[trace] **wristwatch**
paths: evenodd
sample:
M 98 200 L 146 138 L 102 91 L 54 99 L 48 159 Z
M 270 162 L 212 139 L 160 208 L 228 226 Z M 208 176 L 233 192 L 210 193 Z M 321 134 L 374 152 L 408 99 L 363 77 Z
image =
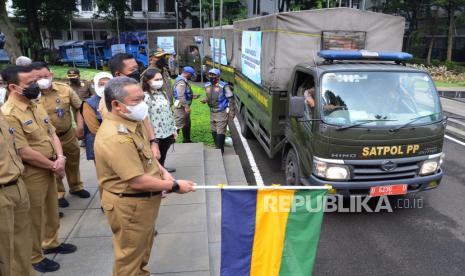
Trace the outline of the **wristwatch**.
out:
M 177 180 L 173 180 L 172 191 L 173 192 L 178 192 L 180 188 L 179 184 L 178 184 Z
M 159 144 L 159 140 L 157 138 L 153 138 L 155 139 L 152 139 L 149 141 L 151 145 L 154 144 Z

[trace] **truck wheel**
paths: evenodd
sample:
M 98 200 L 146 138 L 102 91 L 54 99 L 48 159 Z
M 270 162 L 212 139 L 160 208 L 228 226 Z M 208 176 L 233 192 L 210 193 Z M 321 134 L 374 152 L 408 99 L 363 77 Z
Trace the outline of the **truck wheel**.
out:
M 299 164 L 296 152 L 292 147 L 288 152 L 286 156 L 285 171 L 286 181 L 286 185 L 293 185 L 295 186 L 300 185 L 300 171 Z
M 247 108 L 243 107 L 240 112 L 240 124 L 241 128 L 240 130 L 243 137 L 247 139 L 250 139 L 254 137 L 253 133 L 246 123 L 246 109 Z

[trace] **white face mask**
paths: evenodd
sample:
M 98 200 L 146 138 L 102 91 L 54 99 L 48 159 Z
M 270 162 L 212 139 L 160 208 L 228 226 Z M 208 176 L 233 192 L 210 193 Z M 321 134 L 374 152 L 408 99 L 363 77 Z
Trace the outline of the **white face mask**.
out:
M 148 105 L 144 102 L 142 100 L 142 102 L 134 106 L 130 106 L 126 105 L 127 109 L 131 112 L 129 113 L 124 113 L 124 116 L 128 119 L 134 121 L 141 121 L 145 119 L 147 117 L 148 113 Z
M 160 80 L 156 81 L 151 81 L 150 84 L 151 88 L 155 90 L 160 90 L 158 89 L 162 88 L 163 84 L 163 80 Z
M 0 105 L 4 103 L 7 91 L 5 87 L 0 87 Z
M 40 89 L 47 89 L 51 87 L 52 83 L 52 79 L 50 78 L 44 78 L 46 79 L 41 79 L 37 81 L 37 83 Z
M 96 87 L 95 90 L 96 94 L 101 98 L 103 97 L 105 87 L 104 86 L 102 87 Z

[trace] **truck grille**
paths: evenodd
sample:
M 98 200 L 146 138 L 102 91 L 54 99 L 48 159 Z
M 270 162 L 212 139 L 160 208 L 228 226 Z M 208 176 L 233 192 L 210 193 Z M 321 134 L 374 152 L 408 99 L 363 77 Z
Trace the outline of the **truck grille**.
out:
M 382 168 L 384 163 L 374 164 L 354 164 L 350 165 L 352 170 L 352 180 L 357 181 L 368 181 L 379 180 L 377 181 L 387 180 L 413 178 L 417 176 L 422 162 L 415 161 L 413 162 L 411 161 L 403 164 L 401 160 L 400 162 L 392 162 L 397 166 L 393 169 L 388 171 Z

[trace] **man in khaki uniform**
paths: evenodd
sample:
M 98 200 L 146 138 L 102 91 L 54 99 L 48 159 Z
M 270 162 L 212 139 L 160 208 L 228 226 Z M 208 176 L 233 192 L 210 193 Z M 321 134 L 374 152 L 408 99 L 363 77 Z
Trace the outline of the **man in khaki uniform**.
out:
M 113 275 L 135 276 L 144 275 L 151 275 L 147 268 L 154 237 L 154 227 L 161 200 L 160 191 L 169 190 L 180 193 L 186 193 L 194 190 L 194 184 L 190 181 L 180 180 L 176 181 L 155 159 L 151 149 L 147 130 L 142 121 L 147 115 L 148 108 L 144 101 L 144 94 L 137 81 L 126 77 L 116 77 L 108 82 L 105 89 L 105 99 L 108 111 L 96 136 L 94 147 L 98 181 L 103 190 L 101 203 L 113 233 L 113 247 L 115 259 L 113 269 Z
M 63 154 L 59 138 L 55 135 L 55 129 L 51 123 L 47 114 L 41 105 L 36 104 L 35 100 L 39 97 L 40 91 L 31 67 L 10 66 L 2 72 L 3 79 L 8 83 L 9 97 L 7 101 L 1 108 L 9 125 L 15 133 L 15 145 L 25 166 L 23 178 L 27 188 L 31 207 L 29 213 L 32 223 L 32 254 L 31 261 L 34 268 L 40 272 L 51 272 L 59 269 L 59 264 L 54 261 L 44 257 L 44 253 L 60 253 L 65 254 L 74 252 L 77 248 L 73 245 L 58 242 L 59 219 L 57 200 L 56 175 L 64 178 L 66 158 Z
M 83 188 L 83 184 L 80 175 L 80 150 L 77 137 L 83 138 L 83 119 L 80 110 L 82 103 L 77 95 L 68 85 L 56 82 L 52 82 L 53 75 L 49 70 L 46 64 L 42 62 L 33 62 L 32 67 L 34 72 L 42 95 L 39 102 L 46 110 L 53 125 L 56 129 L 56 133 L 60 140 L 64 154 L 67 158 L 65 169 L 70 194 L 78 196 L 81 198 L 86 198 L 90 197 L 90 193 Z M 70 206 L 68 202 L 65 198 L 65 188 L 62 180 L 58 177 L 57 181 L 58 197 L 58 205 L 63 208 Z M 71 111 L 74 112 L 77 126 L 76 131 L 72 126 L 72 120 Z
M 192 90 L 189 83 L 190 79 L 195 76 L 195 71 L 191 66 L 187 66 L 183 68 L 182 72 L 175 80 L 173 89 L 174 97 L 174 114 L 176 126 L 178 130 L 182 129 L 183 137 L 183 143 L 191 143 L 191 116 L 190 118 L 192 100 L 195 98 Z
M 80 72 L 78 69 L 74 68 L 73 69 L 69 69 L 67 72 L 68 80 L 68 84 L 76 93 L 82 101 L 89 98 L 94 94 L 91 88 L 91 86 L 89 82 L 80 79 Z
M 206 97 L 200 102 L 207 103 L 210 109 L 210 118 L 212 137 L 215 143 L 217 149 L 221 149 L 221 152 L 224 153 L 225 136 L 229 118 L 233 120 L 235 113 L 235 102 L 233 93 L 229 84 L 220 80 L 220 70 L 216 68 L 211 68 L 208 73 L 210 82 L 206 83 L 205 86 Z
M 20 175 L 24 170 L 23 164 L 14 147 L 14 130 L 10 129 L 1 111 L 0 112 L 0 275 L 6 276 L 25 275 L 35 275 L 31 270 L 30 260 L 32 245 L 31 234 L 31 220 L 29 216 L 29 198 L 26 187 Z

